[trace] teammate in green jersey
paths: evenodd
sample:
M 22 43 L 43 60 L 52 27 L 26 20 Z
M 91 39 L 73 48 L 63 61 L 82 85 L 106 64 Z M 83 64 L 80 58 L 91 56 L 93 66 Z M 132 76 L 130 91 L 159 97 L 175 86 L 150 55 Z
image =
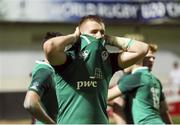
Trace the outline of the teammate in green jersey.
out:
M 153 64 L 153 60 L 154 58 L 151 46 L 150 44 L 150 49 L 144 60 L 137 63 L 129 68 L 130 69 L 132 70 L 132 74 L 124 76 L 124 77 L 120 79 L 118 85 L 111 89 L 108 94 L 108 100 L 111 100 L 116 97 L 120 95 L 125 95 L 126 97 L 126 116 L 127 123 L 142 124 L 163 124 L 167 123 L 168 124 L 172 123 L 168 113 L 167 110 L 167 106 L 165 102 L 164 95 L 162 91 L 162 87 L 160 81 L 148 71 L 151 70 Z M 151 57 L 151 63 L 151 67 L 143 67 L 142 65 L 150 66 L 146 64 Z
M 93 15 L 88 15 L 90 16 L 83 17 L 78 26 L 73 34 L 69 34 L 64 36 L 53 38 L 45 42 L 44 46 L 44 50 L 46 57 L 55 70 L 58 74 L 56 86 L 56 90 L 58 101 L 58 110 L 57 123 L 68 124 L 93 124 L 108 123 L 108 119 L 106 111 L 106 104 L 108 85 L 113 72 L 121 68 L 127 67 L 133 64 L 147 53 L 148 45 L 142 42 L 137 41 L 126 38 L 105 35 L 105 26 L 102 20 L 98 17 Z M 111 54 L 106 50 L 105 45 L 108 44 L 118 47 L 123 51 L 121 53 Z M 75 44 L 68 51 L 64 51 L 65 47 L 71 44 Z
M 155 58 L 154 53 L 156 53 L 158 48 L 159 47 L 155 44 L 151 43 L 149 45 L 149 50 L 143 61 L 143 66 L 147 66 L 150 72 L 151 72 L 154 64 Z M 160 102 L 160 113 L 161 117 L 166 124 L 172 124 L 172 120 L 170 116 L 168 106 L 166 101 L 164 98 L 164 100 Z
M 55 74 L 53 67 L 46 61 L 36 61 L 36 64 L 32 71 L 32 78 L 31 83 L 26 94 L 26 96 L 24 102 L 24 106 L 31 114 L 35 119 L 35 124 L 40 124 L 47 123 L 51 124 L 55 123 L 56 119 L 57 112 L 58 110 L 56 94 L 55 87 L 55 82 L 54 78 Z M 47 39 L 61 35 L 60 33 L 56 32 L 48 32 L 45 37 L 44 40 L 46 41 Z

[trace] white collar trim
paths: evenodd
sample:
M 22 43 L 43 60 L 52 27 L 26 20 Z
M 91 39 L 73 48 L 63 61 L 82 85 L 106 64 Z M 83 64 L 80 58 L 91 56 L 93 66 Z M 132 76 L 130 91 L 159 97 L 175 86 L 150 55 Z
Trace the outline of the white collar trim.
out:
M 136 69 L 132 70 L 132 74 L 133 74 L 139 70 L 146 69 L 148 69 L 148 67 L 142 66 L 143 67 L 134 68 Z

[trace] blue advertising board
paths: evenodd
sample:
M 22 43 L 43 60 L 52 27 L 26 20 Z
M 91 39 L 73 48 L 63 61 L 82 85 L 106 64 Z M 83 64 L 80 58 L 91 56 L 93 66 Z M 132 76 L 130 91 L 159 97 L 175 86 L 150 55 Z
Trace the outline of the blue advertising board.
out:
M 39 22 L 37 21 L 46 22 L 77 22 L 82 17 L 86 15 L 98 15 L 106 21 L 113 22 L 129 21 L 142 22 L 148 22 L 154 20 L 160 19 L 164 20 L 169 19 L 180 19 L 180 1 L 175 1 L 149 0 L 139 2 L 134 0 L 13 0 L 4 0 L 3 13 L 0 5 L 0 20 L 19 21 L 28 21 Z M 8 7 L 5 9 L 5 5 Z

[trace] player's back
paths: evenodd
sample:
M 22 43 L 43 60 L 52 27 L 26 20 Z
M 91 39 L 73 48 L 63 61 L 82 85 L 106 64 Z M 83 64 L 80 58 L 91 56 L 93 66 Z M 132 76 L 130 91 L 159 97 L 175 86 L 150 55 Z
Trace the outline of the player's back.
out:
M 147 70 L 140 70 L 132 75 L 138 78 L 140 84 L 138 88 L 132 92 L 131 97 L 131 102 L 132 106 L 131 108 L 133 116 L 134 123 L 150 124 L 163 124 L 163 122 L 161 119 L 159 111 L 160 105 L 160 101 L 162 89 L 160 84 L 158 80 L 146 69 Z

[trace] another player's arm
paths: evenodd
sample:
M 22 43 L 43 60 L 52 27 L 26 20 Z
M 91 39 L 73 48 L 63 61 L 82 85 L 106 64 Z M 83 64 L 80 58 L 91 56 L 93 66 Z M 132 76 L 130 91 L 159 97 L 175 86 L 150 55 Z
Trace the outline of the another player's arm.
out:
M 32 74 L 32 78 L 31 83 L 25 97 L 24 104 L 25 109 L 27 109 L 35 118 L 44 123 L 51 124 L 56 123 L 49 117 L 47 113 L 43 107 L 41 102 L 41 98 L 47 90 L 48 88 L 44 86 L 47 86 L 51 83 L 50 80 L 52 76 L 52 70 L 51 70 L 48 68 L 41 68 L 36 71 L 36 72 Z
M 122 93 L 119 88 L 118 85 L 115 85 L 115 86 L 109 89 L 108 92 L 108 101 L 110 101 L 116 98 L 117 97 L 122 95 Z
M 79 39 L 80 32 L 78 26 L 73 34 L 66 35 L 64 36 L 60 36 L 52 38 L 46 41 L 43 46 L 44 52 L 47 59 L 50 63 L 52 65 L 61 65 L 65 63 L 67 58 L 65 53 L 64 51 L 66 46 L 72 44 L 77 41 L 78 37 Z
M 119 80 L 117 85 L 111 89 L 109 89 L 108 94 L 108 100 L 111 100 L 119 96 L 124 100 L 121 96 L 127 93 L 140 86 L 139 82 L 138 81 L 139 78 L 130 74 L 125 74 L 127 75 L 122 76 L 120 80 Z M 114 100 L 110 102 L 110 106 L 114 107 L 113 108 L 113 112 L 114 112 L 113 114 L 115 117 L 119 125 L 120 124 L 125 124 L 129 122 L 127 121 L 126 120 L 126 115 L 124 113 L 124 104 L 121 104 L 121 105 L 115 102 L 117 101 Z
M 51 118 L 46 112 L 43 108 L 41 104 L 40 97 L 35 91 L 29 90 L 26 94 L 26 96 L 24 102 L 24 108 L 30 112 L 34 117 L 40 121 L 41 121 L 46 124 L 55 124 L 55 121 L 52 119 Z
M 110 101 L 115 98 L 119 96 L 121 96 L 126 93 L 140 86 L 140 83 L 138 81 L 139 77 L 137 77 L 131 74 L 127 74 L 129 75 L 125 75 L 119 80 L 117 85 L 112 88 L 108 90 L 108 101 Z
M 162 82 L 161 84 L 160 80 L 158 80 L 160 84 L 161 88 L 160 99 L 160 114 L 163 121 L 167 124 L 173 124 L 171 117 L 170 117 L 168 105 L 166 101 L 165 96 L 162 90 Z
M 164 100 L 165 101 L 161 101 L 160 104 L 160 113 L 161 117 L 166 124 L 173 124 L 172 120 L 169 113 L 168 106 L 167 102 Z
M 148 44 L 136 40 L 132 40 L 128 38 L 112 36 L 107 36 L 106 34 L 106 40 L 109 45 L 115 46 L 124 51 L 119 55 L 118 60 L 119 65 L 121 68 L 125 68 L 130 66 L 131 65 L 135 63 L 139 60 L 143 58 L 147 53 L 149 48 Z
M 125 105 L 125 99 L 121 96 L 118 97 L 113 100 L 114 103 L 112 107 L 113 111 L 113 116 L 117 124 L 126 124 L 127 123 L 126 120 L 126 116 L 124 111 Z

